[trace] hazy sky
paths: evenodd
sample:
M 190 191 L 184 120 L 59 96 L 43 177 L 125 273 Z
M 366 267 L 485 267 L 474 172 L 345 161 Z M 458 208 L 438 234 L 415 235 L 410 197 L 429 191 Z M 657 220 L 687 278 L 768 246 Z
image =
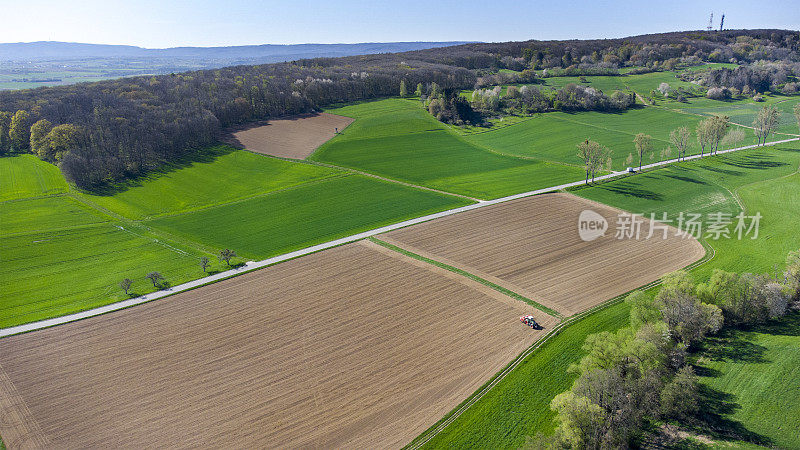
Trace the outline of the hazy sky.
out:
M 706 26 L 709 15 L 713 10 L 715 26 L 719 27 L 719 17 L 724 11 L 726 28 L 773 28 L 796 29 L 800 26 L 800 6 L 796 0 L 746 0 L 580 1 L 558 0 L 431 1 L 409 0 L 393 1 L 367 0 L 293 1 L 216 0 L 28 0 L 24 1 L 0 0 L 0 42 L 22 42 L 43 40 L 134 45 L 149 47 L 236 45 L 270 43 L 352 43 L 359 42 L 467 40 L 482 41 L 618 37 L 666 31 L 700 29 Z

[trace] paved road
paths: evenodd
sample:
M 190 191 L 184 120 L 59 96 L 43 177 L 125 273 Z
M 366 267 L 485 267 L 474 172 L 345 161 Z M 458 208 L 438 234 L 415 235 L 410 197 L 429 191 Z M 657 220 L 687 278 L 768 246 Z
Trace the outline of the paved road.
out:
M 167 290 L 157 292 L 73 314 L 12 327 L 0 329 L 0 338 L 12 335 L 41 329 L 107 313 L 168 296 L 180 292 L 185 291 L 249 271 L 359 240 L 408 226 L 459 213 L 496 204 L 544 193 L 581 185 L 584 180 L 573 182 L 513 195 L 497 199 L 485 201 L 412 219 L 334 240 L 256 262 L 248 262 L 245 266 L 213 275 L 175 286 Z M 666 165 L 678 162 L 677 158 L 642 166 L 643 170 Z M 595 178 L 600 181 L 618 177 L 626 172 L 615 172 Z M 728 153 L 756 147 L 756 144 L 737 148 L 718 151 L 719 154 Z M 768 146 L 800 140 L 800 138 L 792 138 L 765 144 Z M 699 159 L 699 154 L 684 158 L 688 160 Z

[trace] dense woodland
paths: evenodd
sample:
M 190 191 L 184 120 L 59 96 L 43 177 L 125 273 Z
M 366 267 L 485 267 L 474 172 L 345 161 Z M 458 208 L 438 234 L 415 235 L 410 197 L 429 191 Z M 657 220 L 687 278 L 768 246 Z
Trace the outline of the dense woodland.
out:
M 500 69 L 518 70 L 519 74 L 505 76 L 522 83 L 535 82 L 537 70 L 550 70 L 542 75 L 612 73 L 620 67 L 640 67 L 644 70 L 660 70 L 703 61 L 730 61 L 742 64 L 763 61 L 782 62 L 764 70 L 797 77 L 799 33 L 779 30 L 747 30 L 741 31 L 667 33 L 619 39 L 575 41 L 536 41 L 465 45 L 391 54 L 302 60 L 288 63 L 236 67 L 148 77 L 136 77 L 31 90 L 0 92 L 0 153 L 31 151 L 43 159 L 58 164 L 67 179 L 82 189 L 96 189 L 137 176 L 214 142 L 226 127 L 282 116 L 315 111 L 331 104 L 397 95 L 400 84 L 421 87 L 420 96 L 429 97 L 437 86 L 443 94 L 490 85 Z M 517 106 L 532 111 L 555 109 L 622 109 L 632 99 L 573 86 L 547 97 L 532 88 L 519 94 Z M 477 120 L 470 105 L 453 95 L 443 96 L 437 111 L 442 120 L 468 122 Z M 783 76 L 777 73 L 762 83 L 753 74 L 747 83 L 760 93 L 765 86 L 784 89 Z M 709 84 L 740 84 L 737 71 L 710 74 Z

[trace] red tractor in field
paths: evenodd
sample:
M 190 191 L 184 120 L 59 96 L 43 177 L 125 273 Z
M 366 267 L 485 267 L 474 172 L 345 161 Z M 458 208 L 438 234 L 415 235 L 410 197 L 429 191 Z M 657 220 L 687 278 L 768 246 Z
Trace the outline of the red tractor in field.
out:
M 532 315 L 526 315 L 520 317 L 521 322 L 530 327 L 536 330 L 541 330 L 542 326 L 538 324 Z

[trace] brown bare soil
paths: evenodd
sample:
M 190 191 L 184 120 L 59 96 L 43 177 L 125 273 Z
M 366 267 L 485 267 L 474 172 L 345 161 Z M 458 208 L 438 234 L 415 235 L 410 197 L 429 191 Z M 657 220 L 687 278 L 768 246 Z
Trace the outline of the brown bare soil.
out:
M 519 315 L 530 313 L 540 318 L 547 330 L 555 324 L 554 319 L 470 280 L 365 241 L 279 264 L 239 277 L 118 312 L 0 340 L 0 431 L 10 449 L 25 445 L 64 448 L 155 447 L 194 447 L 203 446 L 247 448 L 282 447 L 396 447 L 407 443 L 457 405 L 513 358 L 547 331 L 533 331 L 519 322 Z
M 402 248 L 462 269 L 496 283 L 566 315 L 577 313 L 657 279 L 665 273 L 680 269 L 702 257 L 705 252 L 701 244 L 694 239 L 677 238 L 673 228 L 665 241 L 660 231 L 652 239 L 645 239 L 649 230 L 649 220 L 642 227 L 642 240 L 617 239 L 615 235 L 619 210 L 569 194 L 557 193 L 526 198 L 465 212 L 383 234 L 378 238 Z M 578 234 L 578 217 L 584 209 L 591 209 L 606 218 L 609 228 L 605 236 L 585 243 Z
M 337 127 L 340 132 L 355 120 L 352 118 L 325 113 L 289 118 L 272 120 L 242 129 L 233 131 L 224 140 L 235 146 L 247 149 L 254 152 L 285 158 L 304 159 L 310 155 L 321 145 L 333 137 Z

